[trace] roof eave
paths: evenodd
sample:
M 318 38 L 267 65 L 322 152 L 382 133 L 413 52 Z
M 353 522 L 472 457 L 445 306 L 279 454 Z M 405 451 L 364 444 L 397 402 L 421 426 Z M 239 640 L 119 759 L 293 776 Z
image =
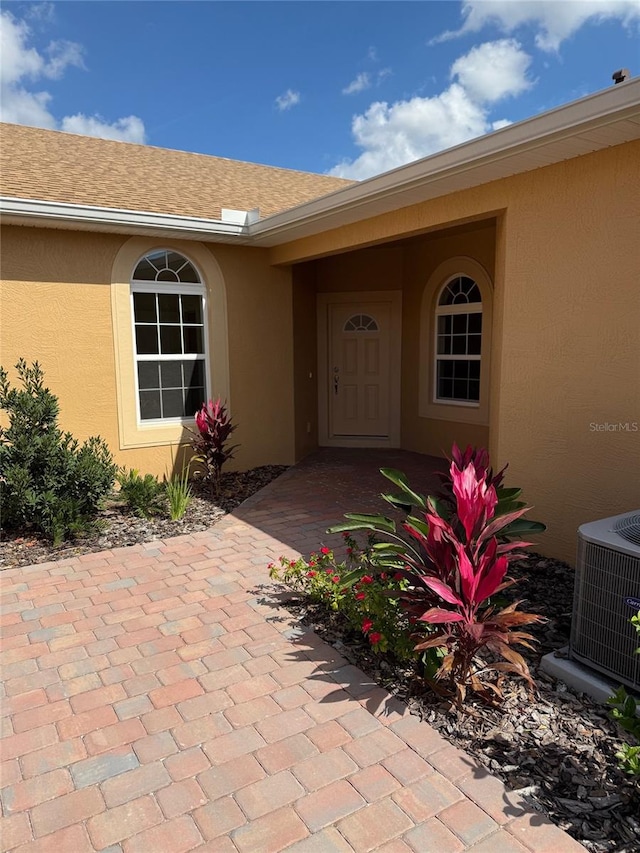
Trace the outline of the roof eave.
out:
M 43 200 L 11 197 L 0 197 L 0 208 L 3 223 L 76 230 L 84 230 L 114 233 L 143 234 L 197 240 L 211 240 L 218 242 L 249 243 L 249 225 L 203 218 L 66 203 Z
M 487 167 L 503 162 L 505 176 L 526 170 L 518 165 L 529 152 L 632 117 L 638 124 L 638 134 L 640 138 L 640 78 L 634 78 L 626 82 L 464 143 L 298 206 L 268 217 L 253 225 L 250 230 L 253 244 L 270 246 L 352 222 L 367 215 L 362 208 L 376 206 L 375 214 L 407 206 L 406 195 L 412 192 L 432 198 L 448 194 L 447 177 L 467 173 L 469 188 L 495 179 L 495 174 L 487 177 Z M 609 146 L 594 142 L 593 151 Z M 556 163 L 575 154 L 557 157 Z

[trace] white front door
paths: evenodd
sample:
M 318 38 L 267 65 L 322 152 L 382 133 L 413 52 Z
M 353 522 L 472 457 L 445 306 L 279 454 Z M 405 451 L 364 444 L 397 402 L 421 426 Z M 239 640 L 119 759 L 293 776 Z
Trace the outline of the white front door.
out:
M 388 439 L 390 432 L 390 359 L 391 302 L 354 301 L 329 304 L 328 324 L 329 328 L 329 417 L 331 433 L 336 439 L 341 436 Z

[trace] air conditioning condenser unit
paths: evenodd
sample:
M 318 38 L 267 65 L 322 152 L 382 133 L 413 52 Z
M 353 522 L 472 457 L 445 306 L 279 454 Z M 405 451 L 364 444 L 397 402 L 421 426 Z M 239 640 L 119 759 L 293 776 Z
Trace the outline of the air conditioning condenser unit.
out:
M 640 644 L 640 637 L 629 620 L 640 610 L 640 510 L 582 525 L 578 531 L 578 546 L 570 646 L 570 657 L 635 690 L 640 692 L 640 654 L 634 653 Z

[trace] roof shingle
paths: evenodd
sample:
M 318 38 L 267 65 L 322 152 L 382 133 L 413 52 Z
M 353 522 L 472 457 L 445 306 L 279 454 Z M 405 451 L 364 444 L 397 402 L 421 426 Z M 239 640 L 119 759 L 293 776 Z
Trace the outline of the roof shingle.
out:
M 13 197 L 217 219 L 221 216 L 221 208 L 248 210 L 258 207 L 262 218 L 346 187 L 353 182 L 337 178 L 198 154 L 77 135 L 31 127 L 2 123 L 0 127 L 0 182 L 2 195 Z

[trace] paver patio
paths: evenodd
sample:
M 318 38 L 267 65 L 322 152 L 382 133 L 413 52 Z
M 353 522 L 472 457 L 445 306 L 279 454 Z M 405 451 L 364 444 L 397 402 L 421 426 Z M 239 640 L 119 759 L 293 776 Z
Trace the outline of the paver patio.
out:
M 585 849 L 542 816 L 529 810 L 493 776 L 417 718 L 311 632 L 304 632 L 268 590 L 267 563 L 284 553 L 291 556 L 318 548 L 327 526 L 349 510 L 381 510 L 377 495 L 386 482 L 376 473 L 379 464 L 401 468 L 423 489 L 438 461 L 399 451 L 323 451 L 291 470 L 208 531 L 184 537 L 2 572 L 2 851 L 73 853 L 182 853 L 189 850 L 246 853 L 364 851 L 443 853 L 470 850 L 480 853 L 566 853 Z

